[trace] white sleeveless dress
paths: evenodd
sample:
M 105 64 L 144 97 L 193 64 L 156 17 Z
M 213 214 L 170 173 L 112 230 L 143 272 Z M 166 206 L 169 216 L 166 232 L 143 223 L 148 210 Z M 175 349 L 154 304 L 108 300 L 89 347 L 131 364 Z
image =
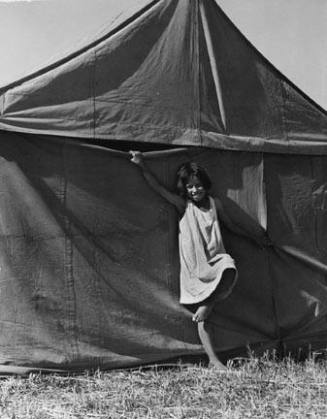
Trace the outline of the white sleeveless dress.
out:
M 210 209 L 206 211 L 200 210 L 192 201 L 188 201 L 185 212 L 179 223 L 179 234 L 180 272 L 180 302 L 183 304 L 195 304 L 204 300 L 210 296 L 217 287 L 222 278 L 223 272 L 227 269 L 235 269 L 235 278 L 230 287 L 221 298 L 226 298 L 230 293 L 236 282 L 237 273 L 234 260 L 226 253 L 221 234 L 215 203 L 212 197 L 209 197 L 210 203 Z

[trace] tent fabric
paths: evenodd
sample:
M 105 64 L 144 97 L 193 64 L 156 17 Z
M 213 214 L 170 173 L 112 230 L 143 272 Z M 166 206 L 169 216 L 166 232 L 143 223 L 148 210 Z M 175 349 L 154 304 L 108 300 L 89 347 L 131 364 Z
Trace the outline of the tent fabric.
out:
M 174 209 L 148 187 L 139 169 L 128 160 L 127 145 L 153 150 L 145 153 L 147 164 L 164 185 L 173 189 L 176 169 L 186 161 L 195 160 L 207 169 L 213 181 L 213 195 L 218 195 L 231 217 L 238 223 L 254 222 L 266 229 L 273 243 L 273 247 L 261 248 L 248 238 L 238 236 L 223 228 L 224 246 L 236 262 L 239 278 L 231 296 L 217 306 L 210 320 L 215 327 L 215 348 L 222 354 L 240 353 L 245 348 L 260 350 L 282 347 L 286 351 L 310 345 L 312 349 L 325 348 L 327 339 L 326 227 L 327 185 L 327 115 L 270 65 L 242 36 L 212 0 L 138 0 L 130 10 L 116 19 L 111 15 L 107 34 L 61 61 L 0 90 L 0 372 L 21 373 L 32 370 L 59 371 L 124 367 L 162 361 L 169 358 L 203 353 L 190 312 L 179 303 L 178 215 Z
M 0 145 L 1 158 L 0 243 L 1 247 L 0 344 L 2 371 L 9 372 L 19 369 L 74 370 L 89 368 L 116 368 L 156 362 L 177 356 L 201 354 L 202 350 L 191 315 L 179 302 L 178 213 L 148 187 L 138 168 L 130 162 L 128 154 L 64 139 L 2 133 Z M 325 157 L 295 156 L 290 160 L 276 155 L 195 148 L 144 153 L 149 166 L 167 187 L 173 187 L 175 169 L 188 159 L 196 160 L 207 168 L 214 182 L 213 194 L 220 196 L 229 213 L 239 222 L 250 220 L 266 226 L 276 246 L 263 249 L 250 240 L 223 230 L 226 249 L 235 259 L 239 273 L 239 279 L 231 296 L 218 306 L 211 321 L 215 326 L 216 348 L 222 352 L 253 345 L 260 348 L 274 348 L 282 342 L 287 346 L 304 345 L 304 340 L 317 341 L 326 331 L 327 290 L 326 286 L 325 241 L 320 226 L 327 222 L 324 208 L 326 173 Z
M 124 13 L 125 20 L 108 16 L 109 25 L 108 33 L 74 54 L 0 91 L 0 129 L 21 132 L 106 140 L 140 141 L 153 143 L 200 146 L 223 149 L 300 154 L 327 154 L 327 114 L 308 99 L 262 57 L 236 29 L 213 0 L 158 0 L 138 2 L 139 13 L 131 6 L 130 16 Z

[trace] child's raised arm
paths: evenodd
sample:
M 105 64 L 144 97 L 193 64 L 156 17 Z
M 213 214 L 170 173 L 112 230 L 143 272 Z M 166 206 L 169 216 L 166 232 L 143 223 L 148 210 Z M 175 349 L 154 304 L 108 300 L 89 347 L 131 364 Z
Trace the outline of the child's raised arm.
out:
M 142 169 L 143 176 L 151 188 L 166 200 L 170 203 L 174 205 L 179 213 L 182 214 L 184 213 L 186 204 L 183 198 L 178 195 L 173 193 L 166 188 L 162 185 L 160 183 L 149 169 L 145 163 L 143 158 L 143 154 L 138 151 L 130 151 L 131 156 L 131 162 L 138 166 Z

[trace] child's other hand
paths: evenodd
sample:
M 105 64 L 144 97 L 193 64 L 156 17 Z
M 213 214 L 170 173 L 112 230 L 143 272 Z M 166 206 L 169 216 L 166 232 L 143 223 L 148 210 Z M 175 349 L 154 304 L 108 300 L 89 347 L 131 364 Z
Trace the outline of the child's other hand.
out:
M 143 160 L 143 154 L 139 151 L 129 151 L 129 153 L 131 156 L 131 162 L 142 167 L 144 163 Z

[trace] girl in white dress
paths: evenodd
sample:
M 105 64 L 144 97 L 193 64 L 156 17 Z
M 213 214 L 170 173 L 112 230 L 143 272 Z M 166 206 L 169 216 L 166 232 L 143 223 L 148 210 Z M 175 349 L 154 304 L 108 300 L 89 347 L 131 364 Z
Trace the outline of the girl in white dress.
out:
M 238 234 L 250 237 L 261 245 L 267 244 L 268 240 L 264 229 L 257 225 L 246 229 L 233 223 L 226 213 L 220 200 L 209 195 L 211 181 L 205 170 L 196 163 L 190 162 L 182 165 L 177 172 L 177 194 L 171 192 L 161 185 L 145 164 L 142 153 L 135 151 L 131 151 L 131 161 L 142 169 L 143 175 L 149 185 L 153 189 L 170 203 L 175 206 L 180 216 L 179 229 L 180 277 L 180 303 L 186 305 L 194 314 L 192 318 L 198 327 L 199 337 L 208 356 L 210 365 L 214 366 L 220 369 L 226 369 L 215 353 L 213 342 L 213 332 L 211 323 L 207 320 L 210 315 L 215 304 L 220 300 L 227 298 L 230 294 L 237 280 L 237 272 L 234 260 L 227 254 L 223 242 L 219 223 L 219 219 L 230 229 Z

